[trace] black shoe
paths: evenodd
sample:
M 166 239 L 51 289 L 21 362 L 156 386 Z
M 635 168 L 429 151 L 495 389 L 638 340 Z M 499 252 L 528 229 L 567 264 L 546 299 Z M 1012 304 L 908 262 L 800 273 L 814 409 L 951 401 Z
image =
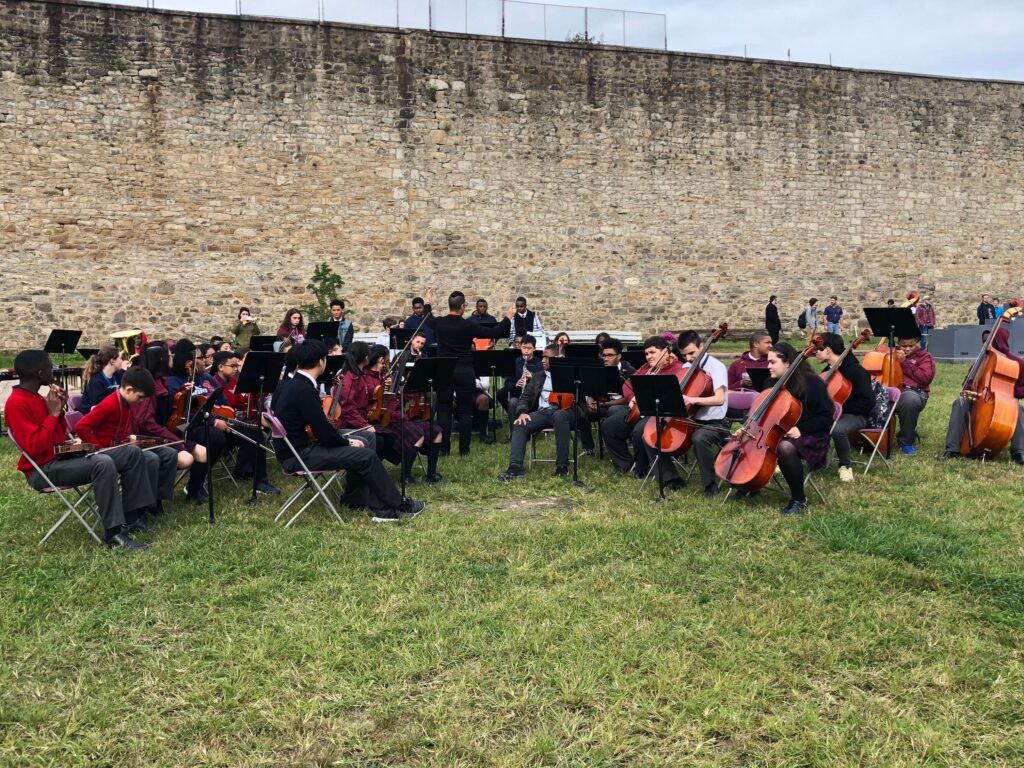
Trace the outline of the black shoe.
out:
M 156 533 L 158 529 L 155 525 L 150 524 L 146 516 L 142 515 L 131 523 L 127 523 L 124 527 L 124 532 L 129 534 L 139 532 L 149 534 Z
M 270 495 L 279 494 L 280 490 L 265 480 L 256 484 L 256 489 L 257 493 Z
M 568 467 L 564 466 L 556 466 L 554 473 L 554 477 L 564 477 L 568 476 L 569 472 Z
M 405 499 L 400 507 L 399 512 L 401 517 L 411 519 L 419 515 L 425 507 L 425 502 L 413 499 Z
M 428 475 L 424 478 L 425 482 L 429 484 L 436 484 L 442 482 L 444 479 L 443 475 L 435 472 L 434 474 Z
M 1024 454 L 1015 453 L 1011 455 L 1011 461 L 1018 465 L 1024 465 Z
M 714 498 L 719 494 L 720 490 L 716 484 L 712 483 L 705 487 L 703 494 L 705 498 Z
M 488 434 L 480 435 L 480 441 L 484 444 L 490 445 L 496 442 L 495 438 Z
M 781 514 L 786 515 L 802 514 L 807 505 L 806 501 L 791 500 L 787 506 L 781 511 Z
M 122 531 L 114 535 L 105 538 L 105 543 L 108 548 L 120 548 L 128 550 L 147 550 L 149 546 L 135 541 L 126 533 Z
M 594 456 L 595 454 L 595 450 L 591 448 L 585 448 L 580 452 L 582 456 Z
M 960 453 L 946 450 L 941 457 L 942 460 L 948 460 L 958 458 L 960 457 Z
M 509 467 L 506 471 L 498 476 L 498 480 L 508 481 L 520 479 L 526 475 L 523 469 L 516 469 Z
M 241 482 L 247 480 L 251 480 L 254 474 L 250 471 L 236 471 L 231 474 L 235 481 Z
M 376 510 L 371 519 L 375 523 L 397 522 L 403 517 L 399 510 L 392 509 Z
M 666 482 L 663 487 L 667 491 L 671 491 L 675 492 L 684 490 L 686 487 L 686 481 L 681 478 L 676 478 Z
M 460 449 L 459 454 L 460 457 L 464 458 L 469 456 L 470 454 L 470 449 L 466 448 L 468 449 Z
M 409 475 L 404 478 L 405 485 L 413 485 L 417 483 L 417 480 L 413 476 Z
M 209 500 L 209 496 L 205 489 L 206 488 L 201 488 L 193 493 L 190 493 L 186 487 L 185 494 L 187 500 L 191 503 L 199 504 L 207 502 Z

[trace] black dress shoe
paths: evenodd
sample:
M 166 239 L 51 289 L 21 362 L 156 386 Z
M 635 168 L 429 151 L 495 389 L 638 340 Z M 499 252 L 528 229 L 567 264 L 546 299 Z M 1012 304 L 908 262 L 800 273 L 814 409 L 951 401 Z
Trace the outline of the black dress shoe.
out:
M 257 483 L 256 490 L 258 493 L 270 495 L 279 494 L 280 490 L 266 481 L 264 481 Z
M 487 445 L 494 444 L 497 440 L 489 434 L 485 434 L 480 436 L 480 442 Z
M 1011 455 L 1011 461 L 1018 465 L 1024 465 L 1024 454 L 1015 453 Z
M 583 456 L 594 456 L 596 451 L 592 448 L 585 448 L 579 453 Z
M 706 498 L 711 498 L 715 497 L 719 494 L 720 490 L 716 484 L 712 483 L 705 487 L 703 496 Z
M 406 475 L 404 479 L 405 485 L 413 485 L 418 482 L 415 477 L 410 475 Z
M 157 527 L 149 523 L 148 519 L 143 515 L 138 518 L 134 521 L 126 524 L 123 531 L 129 534 L 139 532 L 149 534 L 157 532 Z
M 960 457 L 960 454 L 956 452 L 946 450 L 940 458 L 944 460 L 949 460 Z
M 667 491 L 680 491 L 686 488 L 686 481 L 681 478 L 676 478 L 666 482 L 663 487 Z
M 802 514 L 807 505 L 806 501 L 791 500 L 787 506 L 781 510 L 781 514 L 786 515 Z
M 499 480 L 508 481 L 517 480 L 525 477 L 525 472 L 521 469 L 513 469 L 511 467 L 497 477 Z
M 191 503 L 199 504 L 207 502 L 209 500 L 209 496 L 205 489 L 206 488 L 201 488 L 191 494 L 187 488 L 185 492 L 187 500 Z
M 435 472 L 434 474 L 428 475 L 424 478 L 426 483 L 431 484 L 436 484 L 442 482 L 444 479 L 443 475 Z
M 105 543 L 108 548 L 119 548 L 133 551 L 142 550 L 147 550 L 149 546 L 135 541 L 126 533 L 122 531 L 112 536 L 106 537 Z
M 568 467 L 560 466 L 556 466 L 554 473 L 554 477 L 566 477 L 569 475 L 569 471 Z

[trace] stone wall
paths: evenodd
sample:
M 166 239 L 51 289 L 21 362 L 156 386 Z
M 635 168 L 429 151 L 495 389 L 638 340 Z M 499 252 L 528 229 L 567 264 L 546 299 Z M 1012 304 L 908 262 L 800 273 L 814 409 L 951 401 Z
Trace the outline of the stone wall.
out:
M 914 76 L 742 59 L 56 2 L 0 0 L 0 242 L 4 255 L 0 349 L 39 343 L 50 326 L 85 327 L 87 343 L 133 326 L 161 333 L 224 331 L 243 302 L 272 330 L 288 307 L 308 300 L 303 290 L 316 262 L 327 260 L 344 277 L 357 328 L 374 330 L 382 314 L 400 311 L 429 284 L 488 297 L 494 309 L 525 292 L 550 327 L 705 328 L 722 319 L 747 327 L 758 324 L 769 292 L 781 295 L 783 317 L 791 322 L 808 297 L 838 293 L 849 311 L 925 285 L 943 323 L 970 317 L 982 289 L 1006 296 L 1020 291 L 1019 249 L 1024 233 L 1024 84 Z

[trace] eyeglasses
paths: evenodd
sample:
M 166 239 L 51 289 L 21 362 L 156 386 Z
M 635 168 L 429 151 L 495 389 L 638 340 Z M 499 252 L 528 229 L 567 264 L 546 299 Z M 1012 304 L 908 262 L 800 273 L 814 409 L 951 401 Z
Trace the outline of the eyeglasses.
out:
M 618 353 L 616 352 L 603 352 L 602 354 L 601 352 L 601 357 L 606 358 L 611 358 L 618 357 Z

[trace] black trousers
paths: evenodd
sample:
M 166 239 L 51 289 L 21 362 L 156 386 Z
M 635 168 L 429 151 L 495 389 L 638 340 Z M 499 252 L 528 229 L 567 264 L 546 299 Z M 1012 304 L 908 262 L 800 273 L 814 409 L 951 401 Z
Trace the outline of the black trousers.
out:
M 950 420 L 947 431 L 945 451 L 953 453 L 960 453 L 962 439 L 967 426 L 967 422 L 970 411 L 970 403 L 959 396 L 952 404 Z M 1012 456 L 1024 455 L 1024 411 L 1018 406 L 1017 413 L 1017 423 L 1010 442 L 1010 450 Z
M 715 465 L 718 450 L 725 442 L 727 438 L 726 434 L 718 430 L 698 428 L 692 436 L 692 447 L 703 487 L 717 484 Z M 663 484 L 680 479 L 674 463 L 670 456 L 665 455 L 657 465 L 656 472 L 659 483 Z M 643 445 L 649 463 L 653 463 L 658 456 L 658 452 L 645 443 Z M 728 423 L 725 419 L 706 422 L 711 427 L 727 428 Z
M 631 425 L 626 422 L 628 406 L 616 406 L 610 409 L 608 417 L 603 422 L 601 432 L 610 457 L 615 468 L 620 471 L 626 471 L 636 462 L 636 474 L 646 474 L 649 465 L 643 447 L 642 435 L 644 423 L 642 419 Z M 633 451 L 629 450 L 632 443 Z
M 450 451 L 452 426 L 452 409 L 453 399 L 457 399 L 456 416 L 460 455 L 469 452 L 472 435 L 472 419 L 476 390 L 474 369 L 470 361 L 460 362 L 456 366 L 450 383 L 438 390 L 437 422 L 442 428 L 442 446 L 444 451 Z
M 398 509 L 403 501 L 401 494 L 391 479 L 372 446 L 357 448 L 349 446 L 337 447 L 322 447 L 318 445 L 309 445 L 299 453 L 309 470 L 346 469 L 346 489 L 341 498 L 342 503 L 355 508 L 365 507 L 373 510 Z M 291 472 L 301 470 L 300 464 L 290 455 L 281 460 L 282 468 Z
M 267 481 L 267 453 L 265 448 L 261 448 L 236 434 L 229 431 L 226 435 L 226 446 L 237 447 L 237 455 L 235 465 L 235 474 L 254 474 L 257 482 Z M 235 424 L 233 429 L 254 441 L 257 439 L 258 427 Z M 262 445 L 267 446 L 269 442 L 265 437 L 261 437 Z

